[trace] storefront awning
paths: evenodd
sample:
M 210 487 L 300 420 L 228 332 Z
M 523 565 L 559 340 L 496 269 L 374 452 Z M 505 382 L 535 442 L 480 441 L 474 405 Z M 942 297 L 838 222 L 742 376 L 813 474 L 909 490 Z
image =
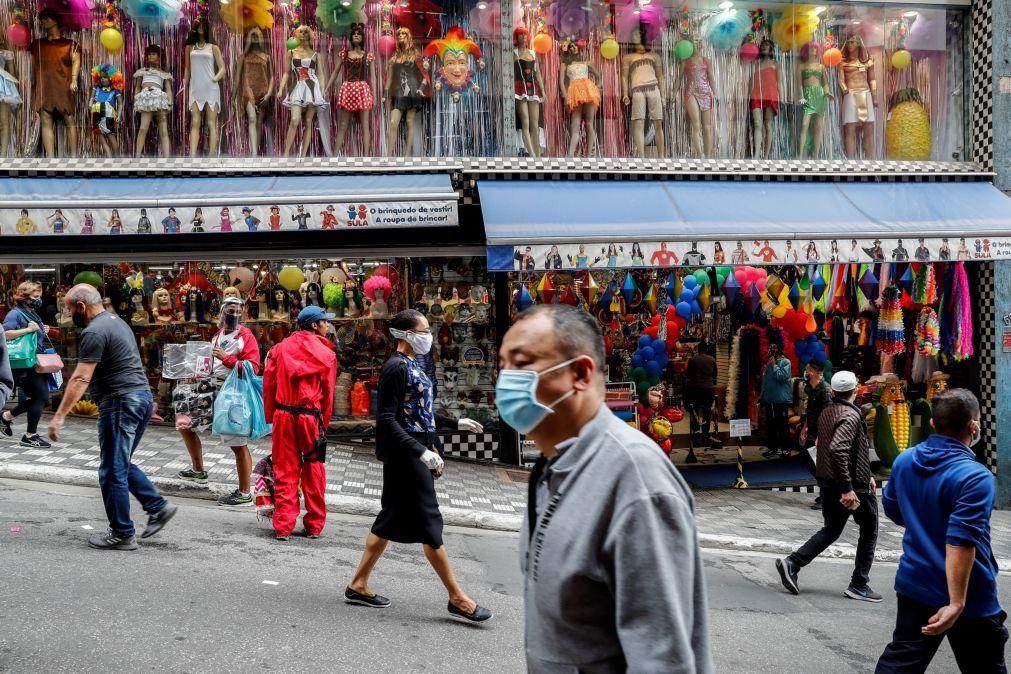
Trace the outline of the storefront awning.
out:
M 845 252 L 855 240 L 854 248 L 882 248 L 861 257 L 887 260 L 892 249 L 912 251 L 922 237 L 932 259 L 945 259 L 944 238 L 951 239 L 950 250 L 955 251 L 963 237 L 974 259 L 1011 256 L 1011 200 L 989 183 L 807 183 L 716 181 L 481 181 L 478 186 L 489 250 L 489 263 L 492 269 L 543 267 L 551 246 L 558 245 L 564 259 L 573 258 L 573 267 L 593 266 L 594 258 L 607 257 L 601 266 L 639 266 L 644 261 L 631 259 L 631 243 L 638 242 L 644 253 L 665 243 L 663 251 L 700 252 L 709 254 L 691 258 L 696 262 L 714 259 L 714 250 L 728 259 L 739 240 L 748 254 L 754 249 L 772 250 L 771 259 L 747 259 L 751 264 L 790 261 L 829 261 L 829 240 L 836 240 L 832 261 L 846 261 Z M 806 251 L 808 242 L 813 243 L 810 259 L 794 251 Z M 525 253 L 537 259 L 527 264 L 520 259 Z M 606 249 L 614 243 L 616 256 Z

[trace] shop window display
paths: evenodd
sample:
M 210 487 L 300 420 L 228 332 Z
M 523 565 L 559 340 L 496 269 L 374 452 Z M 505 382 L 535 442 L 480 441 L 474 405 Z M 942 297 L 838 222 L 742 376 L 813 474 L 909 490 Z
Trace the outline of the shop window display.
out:
M 341 0 L 284 3 L 261 0 L 208 1 L 12 0 L 0 7 L 0 149 L 5 156 L 345 156 L 635 156 L 654 157 L 966 160 L 965 96 L 965 11 L 913 5 L 817 4 L 652 0 L 585 1 Z M 121 74 L 124 84 L 89 82 L 94 68 Z M 515 109 L 515 129 L 503 129 L 505 105 Z M 512 61 L 511 82 L 502 69 Z

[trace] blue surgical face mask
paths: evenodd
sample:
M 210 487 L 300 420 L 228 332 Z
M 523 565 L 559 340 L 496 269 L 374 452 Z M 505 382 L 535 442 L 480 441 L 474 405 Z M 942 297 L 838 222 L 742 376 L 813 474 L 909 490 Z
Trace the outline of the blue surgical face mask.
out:
M 576 390 L 572 389 L 548 405 L 544 405 L 537 400 L 537 388 L 541 377 L 575 362 L 579 358 L 573 358 L 539 372 L 524 370 L 503 369 L 499 373 L 496 386 L 496 405 L 501 419 L 521 434 L 525 434 L 536 428 L 546 416 L 552 413 L 556 405 L 575 394 Z

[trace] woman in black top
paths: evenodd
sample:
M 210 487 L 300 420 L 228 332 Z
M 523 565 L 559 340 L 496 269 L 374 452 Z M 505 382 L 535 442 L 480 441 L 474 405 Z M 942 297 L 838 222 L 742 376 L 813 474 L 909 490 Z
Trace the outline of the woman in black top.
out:
M 3 412 L 0 416 L 0 433 L 11 438 L 13 434 L 12 423 L 15 417 L 27 411 L 27 430 L 20 442 L 21 446 L 35 448 L 48 448 L 52 446 L 38 434 L 37 429 L 43 410 L 49 399 L 49 375 L 36 372 L 32 367 L 13 370 L 16 386 L 23 388 L 24 396 L 13 410 Z M 42 309 L 42 287 L 37 282 L 25 281 L 18 286 L 14 293 L 15 307 L 10 310 L 3 322 L 4 334 L 8 342 L 33 332 L 37 334 L 37 351 L 42 354 L 46 348 L 44 343 L 50 327 L 45 325 L 38 312 Z
M 383 463 L 382 508 L 367 539 L 362 559 L 345 593 L 347 602 L 377 608 L 389 607 L 390 600 L 374 593 L 368 586 L 369 576 L 390 541 L 423 544 L 425 554 L 449 593 L 449 613 L 478 623 L 491 618 L 491 612 L 478 605 L 464 593 L 454 577 L 442 539 L 443 522 L 436 498 L 434 480 L 442 474 L 444 465 L 439 453 L 436 426 L 478 433 L 483 430 L 480 424 L 468 419 L 455 420 L 433 413 L 433 384 L 414 358 L 429 353 L 433 341 L 428 322 L 423 314 L 415 310 L 404 310 L 392 319 L 390 332 L 396 340 L 396 349 L 381 371 L 379 382 L 376 437 L 377 456 Z

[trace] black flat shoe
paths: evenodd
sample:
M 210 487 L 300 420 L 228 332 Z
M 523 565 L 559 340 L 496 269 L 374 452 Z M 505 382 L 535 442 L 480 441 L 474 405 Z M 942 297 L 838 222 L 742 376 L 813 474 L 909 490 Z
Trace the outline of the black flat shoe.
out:
M 346 603 L 364 606 L 372 608 L 388 608 L 391 604 L 391 600 L 387 598 L 377 594 L 370 596 L 363 594 L 353 590 L 348 586 L 344 593 Z
M 451 615 L 464 618 L 472 622 L 479 623 L 489 621 L 492 617 L 492 613 L 487 609 L 477 604 L 473 612 L 467 613 L 448 602 L 448 610 Z

